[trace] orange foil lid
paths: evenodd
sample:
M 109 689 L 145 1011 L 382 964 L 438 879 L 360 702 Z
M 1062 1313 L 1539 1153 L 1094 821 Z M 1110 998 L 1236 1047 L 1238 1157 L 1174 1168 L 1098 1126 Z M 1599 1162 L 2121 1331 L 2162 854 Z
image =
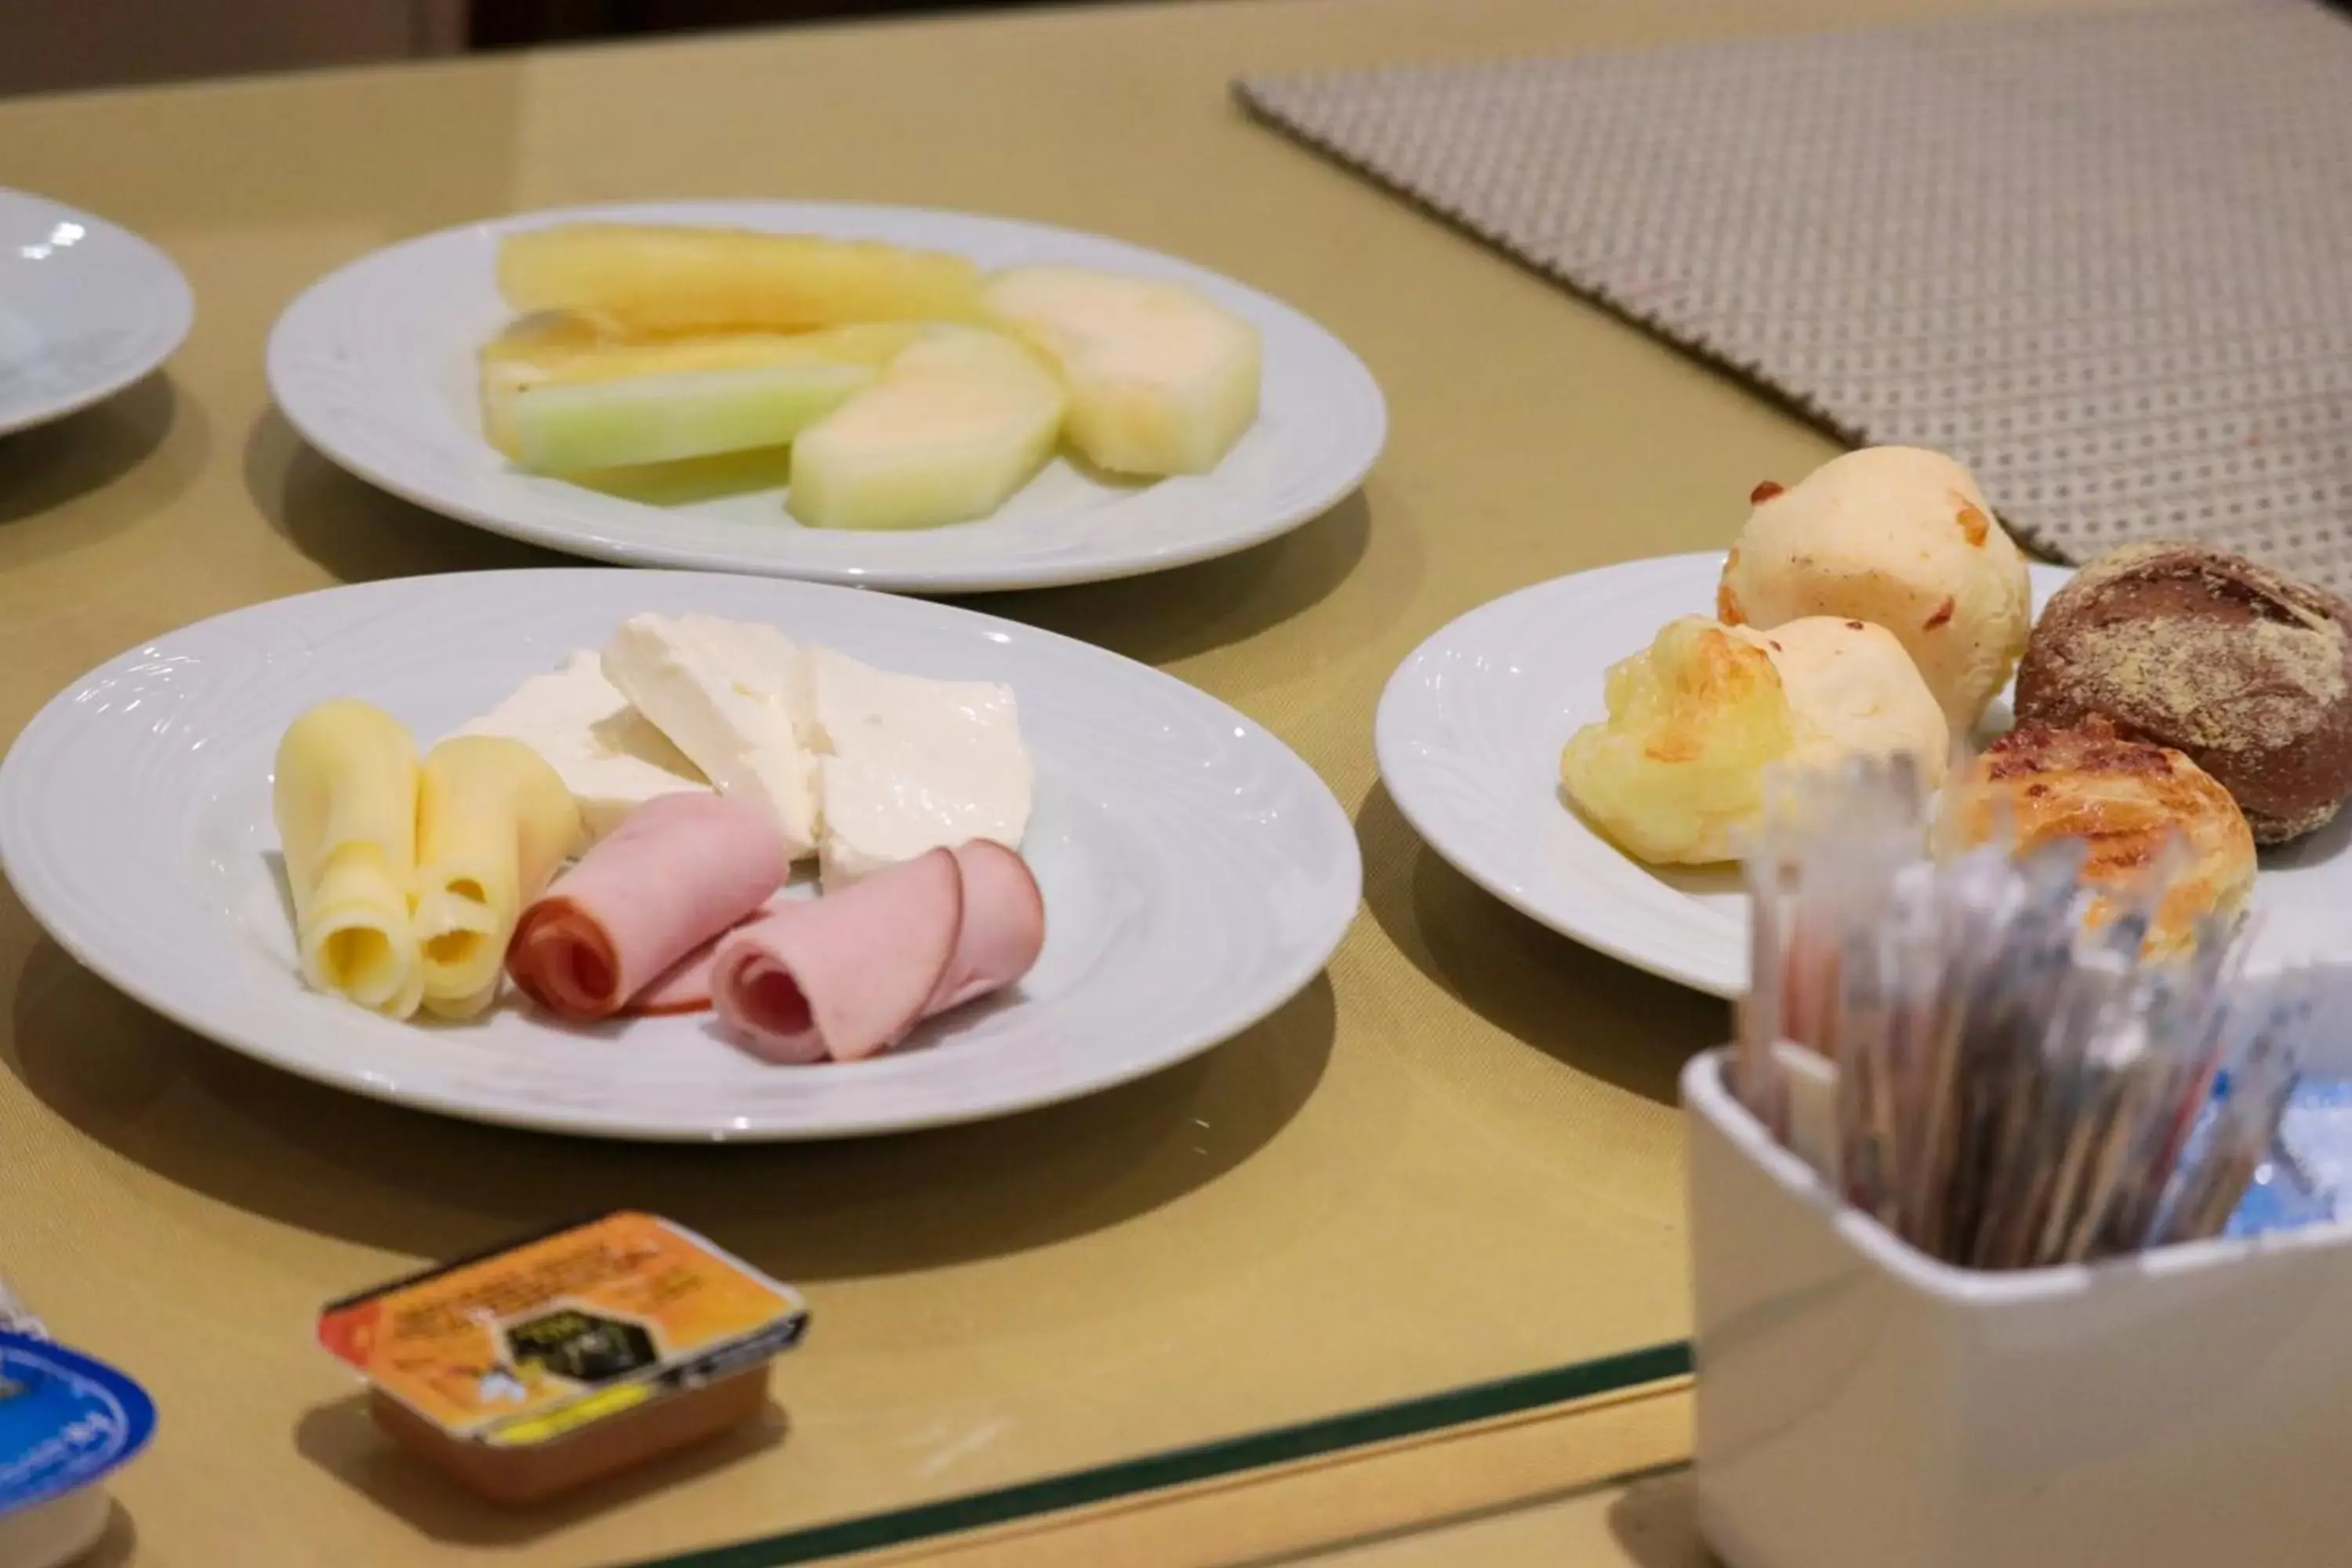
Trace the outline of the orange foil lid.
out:
M 509 1447 L 548 1441 L 675 1391 L 712 1381 L 792 1348 L 804 1334 L 809 1316 L 803 1298 L 693 1233 L 651 1215 L 622 1211 L 395 1282 L 328 1306 L 318 1321 L 319 1342 L 363 1373 L 373 1386 L 450 1435 Z

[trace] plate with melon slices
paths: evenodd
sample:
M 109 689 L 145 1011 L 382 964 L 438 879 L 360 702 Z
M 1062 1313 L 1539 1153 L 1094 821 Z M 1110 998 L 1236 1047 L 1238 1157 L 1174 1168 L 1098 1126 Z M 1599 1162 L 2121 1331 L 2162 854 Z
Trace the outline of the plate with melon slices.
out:
M 1324 513 L 1360 485 L 1386 439 L 1386 405 L 1369 370 L 1338 338 L 1296 310 L 1214 271 L 1119 241 L 1034 224 L 940 211 L 840 204 L 724 202 L 604 206 L 536 213 L 443 231 L 374 252 L 319 281 L 284 311 L 268 342 L 268 374 L 278 406 L 309 444 L 362 479 L 446 516 L 561 551 L 623 563 L 740 572 L 910 592 L 984 592 L 1112 579 L 1213 558 L 1272 539 Z

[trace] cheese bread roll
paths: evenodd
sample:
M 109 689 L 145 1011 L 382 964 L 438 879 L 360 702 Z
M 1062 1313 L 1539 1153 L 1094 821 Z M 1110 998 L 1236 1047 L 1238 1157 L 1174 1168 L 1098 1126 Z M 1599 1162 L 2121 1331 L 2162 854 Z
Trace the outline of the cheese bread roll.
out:
M 1731 858 L 1738 854 L 1742 833 L 1762 815 L 1766 770 L 1795 749 L 1800 727 L 1780 673 L 1760 640 L 1698 617 L 1686 616 L 1666 625 L 1649 647 L 1612 665 L 1605 678 L 1606 719 L 1580 728 L 1564 747 L 1560 766 L 1562 788 L 1583 814 L 1617 843 L 1647 863 L 1702 864 Z
M 1804 616 L 1764 633 L 1685 616 L 1663 628 L 1649 648 L 1612 666 L 1605 681 L 1606 719 L 1578 730 L 1563 752 L 1560 780 L 1570 798 L 1601 830 L 1637 857 L 1651 863 L 1701 864 L 1735 858 L 1764 812 L 1768 770 L 1825 771 L 1852 757 L 1906 753 L 1913 757 L 1927 787 L 1940 785 L 1949 759 L 1943 710 L 1897 639 L 1884 628 L 1859 620 Z
M 424 1005 L 437 1016 L 464 1018 L 483 1011 L 495 997 L 508 946 L 522 910 L 543 889 L 562 862 L 579 847 L 583 836 L 582 818 L 574 798 L 550 763 L 520 741 L 462 734 L 441 741 L 423 761 L 417 795 L 417 869 L 414 928 L 420 948 Z
M 273 806 L 294 907 L 303 977 L 312 986 L 399 1019 L 414 1014 L 422 996 L 422 966 L 410 917 L 410 893 L 415 866 L 418 766 L 413 740 L 397 720 L 362 701 L 338 698 L 307 710 L 286 731 L 277 752 Z
M 1919 448 L 1874 446 L 1832 458 L 1790 489 L 1767 483 L 1753 492 L 1751 513 L 1726 563 L 1717 596 L 1718 619 L 1767 630 L 1804 616 L 1848 617 L 1885 627 L 1900 641 L 1957 733 L 1969 733 L 2010 678 L 2025 647 L 2032 619 L 2030 578 L 2024 558 L 1996 520 L 1969 471 L 1950 458 Z

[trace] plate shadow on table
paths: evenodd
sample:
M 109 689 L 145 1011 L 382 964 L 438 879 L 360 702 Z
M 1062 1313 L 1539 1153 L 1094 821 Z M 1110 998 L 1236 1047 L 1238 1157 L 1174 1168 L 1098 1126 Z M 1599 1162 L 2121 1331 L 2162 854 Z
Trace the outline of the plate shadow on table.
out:
M 1720 1561 L 1707 1548 L 1696 1527 L 1695 1479 L 1687 1467 L 1677 1467 L 1633 1480 L 1609 1508 L 1609 1528 L 1629 1561 L 1642 1568 L 1719 1568 Z
M 247 494 L 270 525 L 303 554 L 343 583 L 451 572 L 589 564 L 581 561 L 459 522 L 399 499 L 347 472 L 309 447 L 274 407 L 257 418 L 246 437 L 242 466 Z
M 373 1422 L 365 1395 L 353 1395 L 314 1407 L 295 1426 L 294 1446 L 303 1458 L 438 1543 L 486 1547 L 520 1546 L 719 1470 L 787 1442 L 790 1425 L 782 1409 L 772 1403 L 760 1420 L 573 1493 L 522 1508 L 503 1508 L 475 1499 L 415 1456 L 391 1444 Z
M 1056 589 L 954 596 L 950 602 L 1024 621 L 1153 664 L 1171 662 L 1257 637 L 1320 603 L 1347 580 L 1365 554 L 1370 532 L 1370 506 L 1360 490 L 1297 530 L 1236 554 L 1142 576 Z M 245 446 L 244 472 L 247 493 L 272 526 L 301 552 L 341 582 L 356 582 L 444 572 L 597 564 L 456 521 L 397 498 L 345 471 L 308 446 L 274 407 L 256 420 Z
M 1231 555 L 1146 575 L 1060 588 L 959 597 L 955 602 L 1097 645 L 1146 664 L 1167 664 L 1253 638 L 1318 605 L 1349 578 L 1367 552 L 1371 527 L 1370 504 L 1360 489 L 1317 519 L 1282 536 Z
M 1580 1560 L 1571 1554 L 1589 1542 L 1584 1525 L 1590 1505 L 1608 1490 L 1622 1488 L 1622 1494 L 1606 1504 L 1605 1526 L 1634 1568 L 1720 1568 L 1696 1533 L 1686 1468 L 1679 1465 L 1559 1488 L 1301 1549 L 1286 1550 L 1232 1564 L 1230 1568 L 1308 1568 L 1314 1564 L 1376 1563 L 1381 1568 L 1466 1563 L 1498 1541 L 1482 1527 L 1501 1526 L 1525 1560 L 1528 1546 L 1542 1553 L 1549 1547 L 1562 1564 Z
M 1677 1076 L 1689 1057 L 1728 1037 L 1730 1023 L 1726 1004 L 1609 959 L 1543 927 L 1477 887 L 1419 839 L 1383 786 L 1376 784 L 1358 813 L 1357 825 L 1366 868 L 1365 900 L 1376 921 L 1413 967 L 1495 1026 L 1580 1072 L 1666 1105 L 1678 1102 Z
M 117 483 L 153 457 L 178 426 L 189 448 L 169 478 L 170 490 L 156 504 L 173 499 L 191 484 L 201 468 L 205 430 L 201 407 L 180 397 L 167 373 L 158 370 L 100 403 L 47 423 L 0 436 L 0 530 Z M 138 520 L 134 509 L 125 509 L 110 527 L 118 530 Z
M 1321 977 L 1257 1027 L 1188 1063 L 1083 1100 L 959 1127 L 833 1142 L 717 1147 L 606 1142 L 490 1127 L 394 1106 L 319 1085 L 195 1038 L 115 991 L 44 937 L 36 937 L 17 978 L 8 1065 L 33 1095 L 88 1137 L 164 1179 L 252 1215 L 425 1260 L 462 1256 L 536 1226 L 625 1205 L 649 1208 L 694 1227 L 776 1275 L 800 1283 L 901 1273 L 1019 1252 L 1113 1226 L 1175 1201 L 1244 1162 L 1290 1121 L 1320 1080 L 1332 1048 L 1336 1014 L 1328 981 Z

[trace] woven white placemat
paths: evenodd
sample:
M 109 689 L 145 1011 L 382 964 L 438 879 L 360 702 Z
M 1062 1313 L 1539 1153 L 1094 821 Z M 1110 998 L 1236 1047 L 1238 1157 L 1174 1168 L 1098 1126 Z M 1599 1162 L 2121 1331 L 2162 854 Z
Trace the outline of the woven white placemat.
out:
M 2081 560 L 2137 538 L 2203 537 L 2352 592 L 2352 20 L 2304 0 L 2249 0 L 2137 15 L 2008 19 L 1547 59 L 1454 64 L 1251 79 L 1239 91 L 1261 116 L 1672 340 L 1775 389 L 1851 440 L 1932 446 L 1966 460 L 2021 538 L 2062 559 Z

